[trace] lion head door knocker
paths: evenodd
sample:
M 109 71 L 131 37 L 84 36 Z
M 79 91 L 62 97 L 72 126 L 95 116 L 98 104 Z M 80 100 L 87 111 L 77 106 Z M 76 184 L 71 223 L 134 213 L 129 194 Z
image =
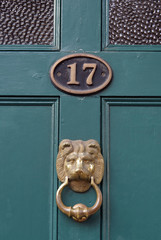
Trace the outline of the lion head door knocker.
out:
M 59 146 L 59 152 L 57 158 L 56 167 L 59 180 L 64 183 L 57 189 L 56 200 L 59 209 L 65 214 L 70 217 L 79 222 L 83 222 L 91 215 L 97 212 L 100 207 L 102 203 L 102 195 L 100 190 L 97 185 L 101 182 L 103 176 L 104 170 L 104 160 L 98 142 L 94 140 L 83 141 L 79 140 L 73 141 L 66 139 L 61 142 Z M 88 190 L 92 186 L 95 190 L 97 195 L 97 199 L 95 203 L 92 207 L 88 207 L 83 204 L 79 203 L 72 207 L 68 207 L 64 205 L 61 199 L 61 195 L 63 188 L 68 185 L 73 190 L 77 192 L 84 192 Z

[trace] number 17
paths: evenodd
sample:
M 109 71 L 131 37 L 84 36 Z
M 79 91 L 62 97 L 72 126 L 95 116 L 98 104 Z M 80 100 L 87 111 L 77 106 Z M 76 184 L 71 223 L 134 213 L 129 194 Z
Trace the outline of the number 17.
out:
M 94 63 L 84 63 L 83 66 L 83 71 L 87 69 L 88 68 L 92 68 L 92 70 L 86 80 L 87 85 L 92 85 L 93 83 L 93 77 L 96 70 L 97 65 Z M 66 66 L 71 69 L 70 79 L 71 80 L 67 82 L 68 85 L 75 84 L 73 85 L 77 85 L 81 84 L 76 80 L 76 72 L 77 64 L 75 63 L 71 64 Z

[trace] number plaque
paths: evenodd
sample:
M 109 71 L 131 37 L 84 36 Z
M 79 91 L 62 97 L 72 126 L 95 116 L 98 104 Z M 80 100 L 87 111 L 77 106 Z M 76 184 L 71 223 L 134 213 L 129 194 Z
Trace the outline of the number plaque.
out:
M 57 88 L 62 90 L 71 94 L 82 95 L 84 95 L 94 93 L 99 91 L 106 87 L 110 82 L 112 77 L 112 71 L 109 65 L 102 59 L 96 56 L 89 54 L 73 54 L 64 57 L 60 59 L 52 65 L 50 72 L 50 76 L 52 81 Z

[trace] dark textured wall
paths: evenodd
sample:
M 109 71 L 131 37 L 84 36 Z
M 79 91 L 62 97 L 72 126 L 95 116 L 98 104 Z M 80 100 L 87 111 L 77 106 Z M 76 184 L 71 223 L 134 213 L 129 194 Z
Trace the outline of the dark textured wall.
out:
M 53 41 L 53 37 L 54 15 L 54 7 L 53 0 L 14 0 L 1 0 L 0 3 L 0 45 L 4 44 L 9 45 L 16 44 L 51 45 Z
M 109 39 L 111 44 L 140 45 L 145 45 L 145 44 L 149 45 L 154 44 L 154 45 L 161 44 L 161 0 L 110 0 L 109 13 Z

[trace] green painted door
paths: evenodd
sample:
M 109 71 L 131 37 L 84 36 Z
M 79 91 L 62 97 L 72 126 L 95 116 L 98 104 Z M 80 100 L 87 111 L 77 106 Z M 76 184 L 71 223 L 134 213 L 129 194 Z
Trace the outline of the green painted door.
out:
M 52 44 L 30 44 L 30 40 L 25 44 L 5 44 L 6 37 L 0 47 L 0 240 L 85 240 L 161 240 L 161 234 L 161 173 L 161 66 L 161 59 L 160 46 L 144 45 L 118 45 L 117 41 L 112 45 L 107 43 L 108 35 L 115 36 L 107 30 L 110 23 L 108 15 L 109 9 L 107 0 L 54 0 L 54 40 Z M 59 142 L 66 138 L 74 140 L 79 139 L 85 140 L 94 139 L 100 142 L 105 162 L 105 170 L 103 182 L 100 186 L 103 194 L 103 201 L 102 208 L 85 222 L 80 224 L 67 217 L 57 209 L 55 198 L 56 191 L 59 185 L 56 172 L 56 159 Z M 75 96 L 59 91 L 51 82 L 49 74 L 51 65 L 60 58 L 69 54 L 85 52 L 96 55 L 108 62 L 113 72 L 112 82 L 108 87 L 98 93 L 87 96 Z M 93 188 L 83 194 L 76 193 L 67 188 L 63 192 L 63 200 L 66 205 L 73 205 L 80 202 L 92 207 L 96 197 Z M 1 10 L 10 6 L 9 1 L 5 6 L 2 0 Z M 41 26 L 40 34 L 46 28 Z M 156 14 L 160 6 L 159 0 Z M 111 28 L 117 32 L 115 26 Z M 159 29 L 155 28 L 159 35 Z M 37 34 L 38 30 L 31 34 Z M 130 36 L 136 36 L 133 32 Z M 19 35 L 23 37 L 23 32 Z M 28 19 L 32 16 L 29 14 Z

